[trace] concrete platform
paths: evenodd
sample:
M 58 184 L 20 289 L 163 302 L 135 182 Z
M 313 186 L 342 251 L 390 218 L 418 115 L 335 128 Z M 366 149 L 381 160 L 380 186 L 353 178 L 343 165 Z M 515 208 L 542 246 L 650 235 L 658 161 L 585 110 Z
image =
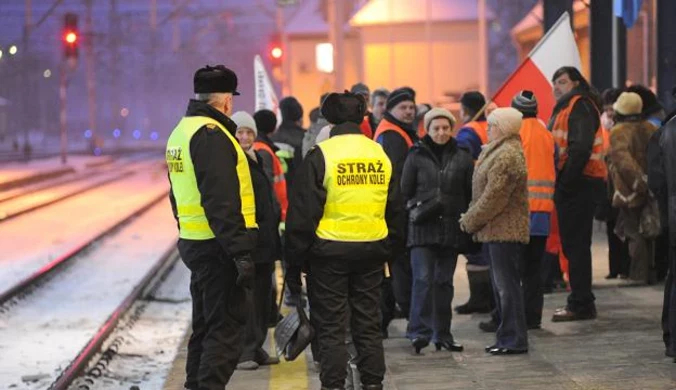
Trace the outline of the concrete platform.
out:
M 439 390 L 443 389 L 520 390 L 603 390 L 607 389 L 658 390 L 676 389 L 676 364 L 665 357 L 660 326 L 663 285 L 631 287 L 625 282 L 604 280 L 607 270 L 607 248 L 600 231 L 594 245 L 594 269 L 598 314 L 597 320 L 571 323 L 552 323 L 550 319 L 554 310 L 565 303 L 566 293 L 546 294 L 542 330 L 529 331 L 530 353 L 526 355 L 499 357 L 487 355 L 483 347 L 494 342 L 494 336 L 477 329 L 478 322 L 487 319 L 488 315 L 454 316 L 452 328 L 455 338 L 465 346 L 464 353 L 436 352 L 432 346 L 424 350 L 424 355 L 413 355 L 409 342 L 404 338 L 405 320 L 396 320 L 390 327 L 390 339 L 384 341 L 387 369 L 385 388 L 395 390 Z M 309 349 L 299 361 L 261 368 L 256 371 L 237 371 L 227 388 L 235 390 L 282 389 L 296 390 L 319 389 L 318 375 L 312 367 Z M 182 348 L 164 389 L 181 389 L 184 378 L 185 348 Z M 467 296 L 467 281 L 464 268 L 465 261 L 461 258 L 455 275 L 456 295 L 454 304 L 465 302 Z

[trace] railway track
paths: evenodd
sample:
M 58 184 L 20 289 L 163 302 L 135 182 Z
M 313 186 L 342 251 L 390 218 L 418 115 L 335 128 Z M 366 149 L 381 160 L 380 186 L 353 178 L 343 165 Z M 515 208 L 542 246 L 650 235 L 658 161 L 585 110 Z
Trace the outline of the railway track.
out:
M 25 383 L 32 381 L 30 389 L 66 389 L 85 369 L 90 360 L 99 353 L 106 339 L 135 302 L 147 296 L 169 272 L 179 258 L 175 248 L 175 225 L 165 205 L 158 204 L 167 194 L 153 199 L 92 239 L 83 243 L 0 294 L 0 348 L 5 356 L 13 356 L 10 365 L 0 369 L 0 376 L 4 385 L 8 377 L 14 376 L 8 386 L 20 388 L 18 374 Z M 26 372 L 24 367 L 32 367 L 39 372 Z M 141 236 L 142 243 L 137 242 L 137 236 Z M 50 356 L 45 357 L 43 350 Z
M 0 223 L 43 208 L 123 179 L 132 175 L 147 166 L 151 166 L 155 163 L 130 161 L 117 165 L 109 166 L 89 172 L 85 172 L 81 175 L 47 183 L 42 186 L 34 187 L 22 192 L 16 192 L 0 199 Z

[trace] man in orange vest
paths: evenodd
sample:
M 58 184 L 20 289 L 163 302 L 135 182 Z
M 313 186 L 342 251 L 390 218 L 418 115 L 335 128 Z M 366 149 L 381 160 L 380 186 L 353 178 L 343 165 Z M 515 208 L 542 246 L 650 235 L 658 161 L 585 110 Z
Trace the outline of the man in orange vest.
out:
M 563 252 L 569 261 L 569 275 L 571 292 L 568 298 L 566 306 L 556 311 L 552 319 L 554 322 L 596 319 L 595 299 L 592 289 L 592 258 L 591 251 L 593 220 L 598 194 L 602 194 L 607 171 L 603 158 L 603 140 L 600 118 L 600 99 L 577 69 L 573 67 L 562 67 L 556 71 L 552 79 L 554 96 L 557 100 L 548 128 L 552 133 L 560 152 L 560 158 L 557 165 L 558 174 L 555 191 L 555 201 L 558 217 Z
M 553 137 L 544 124 L 537 117 L 538 107 L 536 98 L 533 92 L 525 90 L 518 93 L 512 100 L 512 106 L 523 114 L 522 124 L 520 132 L 528 174 L 528 194 L 530 217 L 530 242 L 524 249 L 520 269 L 526 316 L 526 322 L 528 329 L 539 329 L 541 325 L 543 302 L 543 289 L 541 277 L 541 267 L 548 237 L 550 233 L 550 224 L 551 216 L 555 209 L 554 202 L 557 151 L 555 142 Z M 492 321 L 479 323 L 479 327 L 486 331 L 496 331 L 500 322 L 494 309 Z
M 414 92 L 409 88 L 404 87 L 395 90 L 389 95 L 386 106 L 386 110 L 374 136 L 374 140 L 380 144 L 391 161 L 393 174 L 392 181 L 399 183 L 408 151 L 417 139 L 416 132 L 413 126 L 416 109 Z M 388 336 L 387 327 L 394 316 L 394 300 L 398 304 L 404 316 L 408 318 L 410 306 L 412 279 L 411 267 L 407 251 L 400 251 L 389 264 L 392 279 L 388 278 L 384 281 L 382 305 L 382 328 L 384 337 Z M 403 201 L 400 207 L 404 209 Z
M 480 113 L 486 102 L 484 97 L 479 91 L 468 91 L 461 96 L 461 115 L 464 125 L 458 131 L 456 138 L 459 147 L 467 149 L 476 161 L 483 147 L 488 142 L 487 121 L 484 113 Z M 465 254 L 467 261 L 467 270 L 470 292 L 469 300 L 463 304 L 455 307 L 455 311 L 459 314 L 486 313 L 490 311 L 493 306 L 493 296 L 489 271 L 488 259 L 480 253 Z

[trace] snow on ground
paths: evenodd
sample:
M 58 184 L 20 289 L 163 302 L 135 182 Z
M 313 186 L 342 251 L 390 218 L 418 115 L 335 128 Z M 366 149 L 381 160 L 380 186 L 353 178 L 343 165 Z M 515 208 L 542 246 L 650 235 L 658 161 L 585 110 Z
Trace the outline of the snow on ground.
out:
M 20 280 L 28 276 L 55 258 L 59 257 L 78 245 L 91 239 L 148 202 L 168 190 L 168 182 L 165 171 L 153 168 L 139 173 L 128 178 L 85 193 L 36 211 L 18 217 L 0 224 L 0 289 L 4 290 Z M 159 202 L 158 207 L 169 220 L 170 227 L 176 231 L 176 225 L 172 218 L 171 209 L 168 200 Z
M 61 198 L 100 184 L 140 171 L 152 168 L 156 163 L 147 163 L 132 163 L 108 167 L 97 172 L 94 175 L 81 180 L 73 181 L 36 191 L 14 199 L 9 200 L 0 204 L 0 220 L 4 216 L 12 215 L 20 212 Z
M 27 162 L 13 162 L 0 165 L 0 183 L 11 181 L 30 176 L 40 172 L 57 170 L 66 167 L 71 167 L 77 171 L 85 169 L 87 165 L 96 162 L 109 160 L 110 156 L 69 156 L 67 164 L 62 164 L 60 157 L 56 157 L 44 159 L 34 160 Z
M 145 305 L 145 309 L 131 328 L 120 326 L 108 340 L 114 340 L 121 336 L 124 341 L 100 378 L 94 379 L 94 384 L 90 387 L 99 390 L 109 390 L 128 389 L 136 385 L 142 390 L 162 389 L 187 330 L 190 325 L 192 307 L 189 290 L 190 272 L 179 259 L 169 276 L 154 295 L 156 300 L 145 302 L 137 302 L 130 312 L 134 311 L 138 305 Z M 70 387 L 75 390 L 82 379 L 82 377 Z
M 65 270 L 29 295 L 20 300 L 18 304 L 0 316 L 0 354 L 3 362 L 0 366 L 0 383 L 8 388 L 33 390 L 46 388 L 70 362 L 167 249 L 175 244 L 176 228 L 173 218 L 164 204 L 159 204 L 111 237 L 100 243 L 96 248 L 81 256 Z M 36 382 L 26 383 L 22 381 L 22 376 L 42 374 L 49 376 Z

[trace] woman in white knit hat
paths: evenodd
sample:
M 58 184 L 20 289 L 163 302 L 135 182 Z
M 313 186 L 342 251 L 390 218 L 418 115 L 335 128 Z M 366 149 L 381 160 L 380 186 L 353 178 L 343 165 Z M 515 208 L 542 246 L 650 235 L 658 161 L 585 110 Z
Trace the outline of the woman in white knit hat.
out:
M 511 108 L 496 108 L 488 118 L 489 143 L 481 153 L 477 162 L 473 179 L 473 199 L 470 209 L 461 217 L 460 224 L 463 230 L 474 235 L 476 240 L 483 243 L 484 254 L 490 259 L 490 267 L 495 297 L 501 320 L 496 336 L 496 343 L 486 348 L 486 352 L 496 355 L 502 355 L 527 353 L 528 347 L 526 319 L 518 265 L 522 256 L 523 246 L 529 242 L 529 213 L 527 179 L 527 170 L 519 133 L 523 116 L 518 110 Z
M 258 156 L 253 147 L 257 134 L 256 122 L 252 116 L 245 112 L 240 111 L 233 114 L 231 118 L 238 125 L 235 135 L 240 145 L 247 155 L 254 189 L 256 212 L 256 220 L 259 227 L 258 234 L 258 243 L 252 254 L 255 265 L 255 282 L 253 290 L 253 303 L 247 315 L 247 331 L 244 343 L 244 348 L 237 369 L 244 370 L 256 370 L 259 366 L 279 363 L 279 359 L 271 356 L 262 348 L 267 334 L 267 327 L 270 320 L 270 308 L 272 297 L 272 285 L 271 280 L 274 267 L 274 261 L 278 258 L 281 246 L 277 229 L 281 216 L 281 209 L 263 166 L 263 160 Z
M 471 200 L 471 183 L 474 166 L 472 156 L 463 149 L 459 148 L 452 134 L 456 119 L 445 109 L 433 108 L 424 115 L 424 125 L 427 134 L 410 150 L 404 165 L 401 182 L 402 194 L 406 201 L 409 214 L 407 245 L 410 249 L 413 281 L 409 321 L 407 334 L 417 354 L 432 341 L 438 350 L 463 351 L 463 346 L 455 341 L 451 331 L 451 304 L 454 293 L 453 278 L 459 253 L 464 253 L 472 238 L 461 232 L 458 219 L 467 209 Z

